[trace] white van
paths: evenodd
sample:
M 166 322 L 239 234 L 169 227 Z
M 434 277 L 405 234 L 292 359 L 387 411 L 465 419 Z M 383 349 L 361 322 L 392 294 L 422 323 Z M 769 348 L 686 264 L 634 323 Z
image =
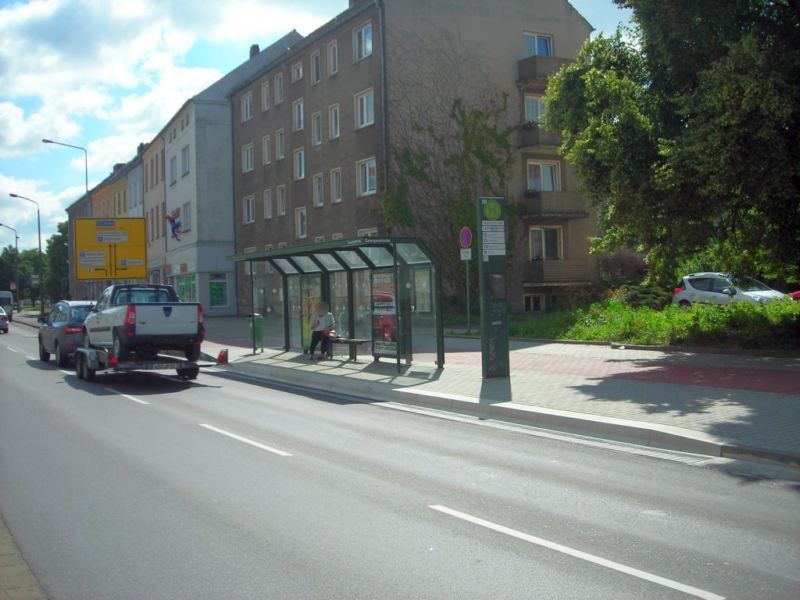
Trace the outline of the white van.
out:
M 0 305 L 5 311 L 8 317 L 9 322 L 13 320 L 13 301 L 14 303 L 13 294 L 11 291 L 0 291 Z

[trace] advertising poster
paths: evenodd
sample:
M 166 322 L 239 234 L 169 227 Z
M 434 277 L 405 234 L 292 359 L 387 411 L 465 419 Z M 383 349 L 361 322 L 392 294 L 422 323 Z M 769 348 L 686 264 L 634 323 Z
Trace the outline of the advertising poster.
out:
M 374 272 L 372 276 L 373 332 L 373 356 L 397 358 L 397 318 L 396 293 L 393 272 Z

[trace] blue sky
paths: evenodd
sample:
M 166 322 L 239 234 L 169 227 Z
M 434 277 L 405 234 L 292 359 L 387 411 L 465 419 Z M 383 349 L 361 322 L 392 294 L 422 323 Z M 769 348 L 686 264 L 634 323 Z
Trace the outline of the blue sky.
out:
M 347 0 L 207 0 L 126 0 L 112 3 L 105 0 L 32 0 L 28 2 L 0 0 L 0 222 L 20 231 L 20 249 L 37 247 L 35 206 L 8 196 L 12 192 L 38 200 L 41 207 L 43 240 L 54 233 L 58 222 L 66 219 L 64 209 L 84 192 L 84 160 L 82 151 L 42 144 L 42 137 L 89 148 L 89 188 L 109 174 L 113 164 L 131 159 L 139 142 L 149 142 L 184 101 L 245 60 L 251 42 L 264 47 L 294 27 L 304 36 L 346 8 Z M 618 9 L 611 0 L 570 0 L 574 7 L 600 32 L 613 32 L 619 22 L 629 19 L 629 13 Z M 13 232 L 0 227 L 0 247 L 14 244 Z

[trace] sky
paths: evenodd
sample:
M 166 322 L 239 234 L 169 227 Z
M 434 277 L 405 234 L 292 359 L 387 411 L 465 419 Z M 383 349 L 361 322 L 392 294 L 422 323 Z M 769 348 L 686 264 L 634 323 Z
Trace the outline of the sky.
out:
M 39 202 L 43 243 L 67 217 L 64 209 L 84 193 L 84 152 L 40 142 L 44 138 L 88 148 L 89 189 L 108 175 L 114 163 L 131 160 L 139 143 L 151 141 L 182 103 L 246 60 L 252 42 L 264 47 L 294 28 L 305 36 L 347 8 L 347 0 L 36 0 L 26 1 L 0 0 L 0 223 L 18 230 L 20 250 L 38 247 L 36 208 L 31 202 L 9 197 L 11 192 Z M 570 0 L 574 7 L 595 27 L 595 33 L 612 33 L 630 14 L 617 8 L 611 0 Z M 0 226 L 0 248 L 14 244 L 14 232 Z

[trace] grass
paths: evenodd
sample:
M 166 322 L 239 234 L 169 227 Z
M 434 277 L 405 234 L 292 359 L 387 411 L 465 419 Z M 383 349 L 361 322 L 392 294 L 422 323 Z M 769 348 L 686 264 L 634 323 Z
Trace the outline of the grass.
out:
M 581 308 L 558 310 L 536 315 L 511 315 L 509 322 L 509 334 L 513 337 L 563 340 L 602 341 L 649 345 L 671 345 L 733 347 L 789 350 L 800 349 L 800 302 L 782 301 L 761 305 L 746 303 L 735 303 L 725 306 L 697 306 L 687 309 L 670 305 L 660 310 L 647 307 L 634 307 L 619 299 L 610 299 Z

